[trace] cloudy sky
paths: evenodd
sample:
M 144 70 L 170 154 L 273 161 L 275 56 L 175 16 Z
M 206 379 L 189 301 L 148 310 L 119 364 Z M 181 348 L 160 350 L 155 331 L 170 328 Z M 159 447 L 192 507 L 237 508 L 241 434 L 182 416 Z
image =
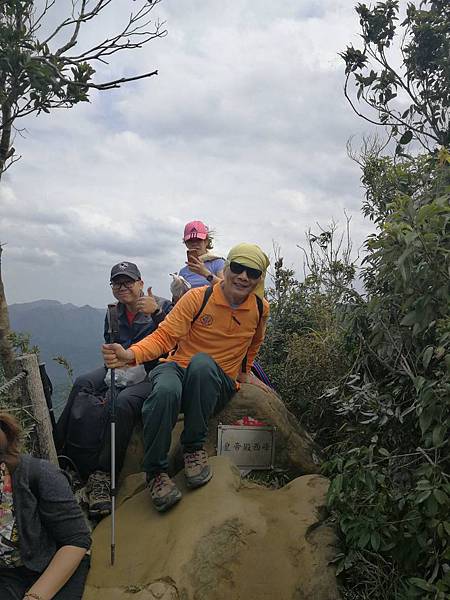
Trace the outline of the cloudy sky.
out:
M 169 273 L 183 266 L 185 251 L 180 239 L 185 221 L 200 218 L 216 230 L 216 250 L 223 254 L 238 241 L 256 242 L 270 253 L 274 241 L 280 244 L 286 263 L 302 272 L 302 255 L 296 245 L 304 243 L 306 229 L 335 220 L 344 224 L 344 210 L 351 216 L 354 245 L 358 247 L 372 227 L 359 214 L 363 195 L 358 166 L 346 156 L 346 142 L 352 135 L 357 148 L 368 127 L 354 115 L 343 96 L 344 68 L 337 54 L 350 42 L 358 44 L 358 20 L 350 0 L 235 0 L 232 4 L 215 0 L 162 0 L 153 13 L 166 23 L 168 35 L 139 50 L 118 56 L 98 74 L 110 78 L 159 69 L 159 75 L 115 91 L 92 94 L 91 103 L 26 120 L 24 137 L 18 137 L 14 145 L 23 158 L 9 170 L 1 185 L 0 236 L 5 245 L 3 267 L 7 298 L 10 303 L 47 298 L 83 305 L 103 306 L 110 300 L 109 271 L 112 264 L 128 258 L 140 266 L 145 281 L 158 295 L 169 295 Z M 86 38 L 94 39 L 119 28 L 128 9 L 140 3 L 121 0 L 85 32 Z M 58 0 L 56 22 L 68 4 Z

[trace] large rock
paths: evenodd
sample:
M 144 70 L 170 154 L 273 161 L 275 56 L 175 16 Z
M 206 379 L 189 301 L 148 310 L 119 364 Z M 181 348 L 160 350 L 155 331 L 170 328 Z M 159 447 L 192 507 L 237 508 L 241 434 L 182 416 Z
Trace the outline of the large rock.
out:
M 110 517 L 101 522 L 94 532 L 92 564 L 83 600 L 259 600 L 337 600 L 339 596 L 333 568 L 329 563 L 335 555 L 333 531 L 321 523 L 328 481 L 319 475 L 308 475 L 297 478 L 280 490 L 271 490 L 241 480 L 238 470 L 224 457 L 215 457 L 211 459 L 215 477 L 205 486 L 195 491 L 187 491 L 181 473 L 175 478 L 184 495 L 182 501 L 166 514 L 161 515 L 151 507 L 149 493 L 144 487 L 143 475 L 135 475 L 127 478 L 120 491 L 116 516 L 116 564 L 110 567 Z
M 231 424 L 245 416 L 250 416 L 276 428 L 275 439 L 275 466 L 289 470 L 296 475 L 318 473 L 320 469 L 320 461 L 319 450 L 307 432 L 302 428 L 294 415 L 287 410 L 280 397 L 275 393 L 269 390 L 267 392 L 252 384 L 243 384 L 224 409 L 210 420 L 208 437 L 206 445 L 207 452 L 211 456 L 216 454 L 217 438 L 217 426 L 220 422 L 225 425 Z M 137 428 L 133 435 L 122 472 L 121 480 L 129 475 L 140 471 L 143 454 L 142 435 L 142 428 Z M 169 454 L 170 460 L 170 470 L 172 474 L 177 473 L 183 466 L 181 450 L 178 443 L 179 437 L 183 427 L 182 421 L 176 425 L 173 433 L 171 450 Z
M 275 466 L 295 471 L 299 474 L 310 474 L 319 472 L 320 466 L 319 450 L 307 432 L 302 428 L 294 415 L 288 411 L 281 399 L 277 394 L 270 390 L 265 391 L 255 385 L 249 384 L 242 384 L 239 391 L 231 400 L 224 409 L 210 420 L 208 437 L 206 448 L 210 455 L 216 454 L 217 440 L 217 427 L 219 423 L 226 425 L 232 424 L 245 416 L 250 416 L 275 427 Z

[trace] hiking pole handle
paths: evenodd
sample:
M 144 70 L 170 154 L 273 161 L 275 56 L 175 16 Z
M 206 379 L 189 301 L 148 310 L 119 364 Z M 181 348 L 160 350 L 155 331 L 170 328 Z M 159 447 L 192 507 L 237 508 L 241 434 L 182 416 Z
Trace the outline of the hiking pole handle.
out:
M 119 330 L 118 315 L 117 308 L 117 304 L 113 303 L 108 304 L 107 313 L 108 325 L 109 343 L 115 343 L 118 337 Z
M 116 473 L 115 448 L 116 444 L 115 435 L 115 424 L 116 416 L 115 412 L 116 394 L 115 369 L 111 368 L 111 407 L 110 416 L 111 438 L 111 543 L 110 562 L 113 567 L 115 560 L 115 510 L 116 488 Z M 109 342 L 114 344 L 118 337 L 119 328 L 117 308 L 117 304 L 108 304 L 107 319 L 108 317 L 108 326 Z
M 117 304 L 111 303 L 113 304 L 108 304 L 107 314 L 108 324 L 108 329 L 109 341 L 111 344 L 115 343 L 118 338 L 119 330 L 118 315 L 117 308 Z M 111 370 L 111 421 L 115 421 L 115 399 L 116 395 L 115 376 L 115 370 L 113 367 Z
M 118 317 L 117 308 L 117 304 L 108 304 L 107 316 L 108 322 L 108 327 L 109 341 L 112 345 L 118 339 L 119 329 Z M 115 373 L 115 369 L 111 367 L 111 422 L 115 422 L 115 404 L 116 396 Z

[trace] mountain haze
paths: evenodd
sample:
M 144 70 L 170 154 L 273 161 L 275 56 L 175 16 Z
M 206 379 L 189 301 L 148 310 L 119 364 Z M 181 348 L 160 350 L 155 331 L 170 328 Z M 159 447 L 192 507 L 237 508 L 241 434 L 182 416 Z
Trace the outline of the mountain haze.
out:
M 46 363 L 46 368 L 54 387 L 54 404 L 56 411 L 64 400 L 70 388 L 70 381 L 66 370 L 52 359 L 56 356 L 62 356 L 69 362 L 74 372 L 74 377 L 101 365 L 102 361 L 100 349 L 103 339 L 103 327 L 105 310 L 96 308 L 86 305 L 80 307 L 69 303 L 64 304 L 53 300 L 40 300 L 33 302 L 9 305 L 9 313 L 11 328 L 14 332 L 30 334 L 31 338 L 31 345 L 37 345 L 40 350 L 40 360 Z

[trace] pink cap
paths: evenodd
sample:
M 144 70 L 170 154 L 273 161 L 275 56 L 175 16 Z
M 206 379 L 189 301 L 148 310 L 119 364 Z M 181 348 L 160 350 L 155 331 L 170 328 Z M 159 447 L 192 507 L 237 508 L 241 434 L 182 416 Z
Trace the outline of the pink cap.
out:
M 200 221 L 193 221 L 188 223 L 187 223 L 184 229 L 184 241 L 187 241 L 189 239 L 199 238 L 200 239 L 206 239 L 208 235 L 208 229 L 204 223 Z

